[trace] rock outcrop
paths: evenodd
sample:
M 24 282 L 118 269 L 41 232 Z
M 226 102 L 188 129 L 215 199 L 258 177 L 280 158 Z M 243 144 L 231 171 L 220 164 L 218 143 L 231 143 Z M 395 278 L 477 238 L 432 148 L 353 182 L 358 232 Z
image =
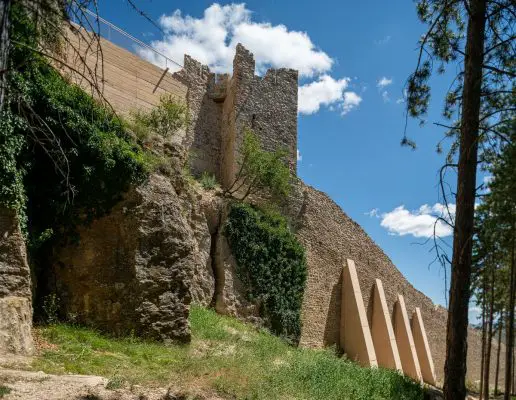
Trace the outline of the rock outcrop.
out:
M 53 267 L 56 292 L 60 300 L 61 311 L 68 316 L 73 316 L 79 322 L 117 334 L 125 334 L 130 332 L 164 342 L 174 341 L 187 342 L 191 339 L 188 318 L 189 306 L 192 301 L 207 305 L 213 296 L 214 283 L 209 260 L 210 238 L 206 221 L 202 213 L 186 192 L 176 189 L 169 178 L 161 175 L 152 175 L 146 183 L 129 191 L 121 202 L 115 206 L 109 215 L 94 221 L 90 226 L 79 228 L 80 242 L 75 245 L 68 245 L 59 249 Z
M 30 270 L 27 261 L 25 243 L 15 211 L 0 207 L 0 354 L 9 353 L 23 355 L 30 355 L 33 351 L 33 342 L 31 332 L 32 323 L 31 282 Z

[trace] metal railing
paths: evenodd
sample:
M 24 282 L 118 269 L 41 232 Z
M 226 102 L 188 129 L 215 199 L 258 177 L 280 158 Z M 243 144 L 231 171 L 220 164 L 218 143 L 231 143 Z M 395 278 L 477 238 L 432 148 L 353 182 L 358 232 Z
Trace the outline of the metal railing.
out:
M 100 22 L 106 26 L 108 30 L 107 35 L 100 32 L 96 32 L 101 36 L 110 41 L 118 45 L 121 45 L 121 43 L 116 43 L 112 37 L 111 32 L 114 31 L 120 34 L 141 48 L 147 49 L 156 55 L 164 60 L 164 68 L 167 69 L 174 66 L 176 67 L 183 68 L 183 65 L 168 57 L 151 46 L 140 40 L 108 21 L 101 17 L 95 13 L 88 9 L 83 9 L 84 12 Z M 134 48 L 127 48 L 127 46 L 122 45 L 125 49 L 135 54 Z M 141 57 L 141 54 L 135 53 Z

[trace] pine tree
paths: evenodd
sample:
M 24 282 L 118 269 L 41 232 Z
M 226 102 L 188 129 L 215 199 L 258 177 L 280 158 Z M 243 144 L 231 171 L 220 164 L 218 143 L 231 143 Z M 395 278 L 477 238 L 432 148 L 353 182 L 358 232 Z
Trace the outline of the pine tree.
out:
M 493 151 L 497 151 L 500 143 L 509 139 L 498 128 L 515 109 L 513 80 L 516 76 L 516 67 L 513 61 L 516 56 L 513 26 L 515 15 L 513 0 L 418 0 L 417 5 L 418 17 L 429 26 L 421 40 L 418 62 L 415 72 L 409 77 L 407 88 L 407 115 L 421 119 L 427 112 L 430 96 L 429 79 L 434 71 L 443 72 L 448 65 L 459 70 L 446 97 L 443 116 L 452 121 L 448 124 L 438 124 L 447 128 L 446 136 L 453 140 L 445 168 L 456 168 L 457 176 L 455 200 L 456 205 L 451 266 L 451 280 L 447 329 L 444 395 L 446 400 L 464 399 L 466 395 L 465 379 L 466 370 L 468 311 L 470 292 L 477 166 Z M 415 143 L 407 137 L 406 133 L 401 143 L 415 147 Z

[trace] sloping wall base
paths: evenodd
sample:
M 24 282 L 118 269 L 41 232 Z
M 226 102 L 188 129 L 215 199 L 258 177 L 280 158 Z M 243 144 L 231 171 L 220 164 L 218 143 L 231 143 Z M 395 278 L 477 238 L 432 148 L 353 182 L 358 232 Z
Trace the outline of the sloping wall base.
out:
M 391 320 L 386 300 L 382 282 L 380 279 L 376 279 L 376 282 L 373 288 L 372 302 L 370 304 L 370 321 L 372 338 L 376 354 L 378 365 L 385 368 L 394 369 L 403 372 L 402 366 Z
M 412 333 L 407 313 L 404 299 L 402 295 L 398 295 L 398 299 L 394 306 L 393 316 L 394 330 L 404 373 L 416 380 L 422 381 L 421 371 Z
M 419 307 L 417 307 L 414 312 L 412 317 L 411 324 L 415 347 L 420 365 L 421 372 L 423 381 L 434 386 L 436 385 L 436 380 L 434 366 L 425 328 L 423 322 L 421 312 Z
M 342 303 L 341 316 L 340 342 L 342 347 L 349 358 L 354 360 L 365 366 L 378 366 L 377 362 L 368 322 L 354 262 L 348 259 L 347 264 L 343 269 Z

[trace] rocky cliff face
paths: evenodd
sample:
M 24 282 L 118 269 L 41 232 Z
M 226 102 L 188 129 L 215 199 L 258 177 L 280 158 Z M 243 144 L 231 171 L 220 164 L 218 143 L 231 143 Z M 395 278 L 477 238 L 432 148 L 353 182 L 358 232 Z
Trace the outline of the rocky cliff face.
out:
M 176 189 L 169 178 L 161 175 L 152 175 L 146 184 L 131 190 L 110 214 L 79 230 L 80 243 L 59 248 L 53 267 L 56 293 L 60 299 L 62 312 L 82 323 L 118 334 L 131 332 L 165 342 L 172 341 L 188 342 L 191 338 L 188 320 L 189 306 L 192 301 L 207 305 L 213 296 L 214 282 L 209 260 L 210 237 L 206 220 L 196 204 L 180 186 Z
M 19 222 L 15 212 L 4 208 L 0 208 L 0 354 L 9 353 L 28 355 L 33 352 L 33 344 L 31 332 L 32 322 L 31 283 L 30 271 L 28 266 L 24 239 L 20 229 Z

